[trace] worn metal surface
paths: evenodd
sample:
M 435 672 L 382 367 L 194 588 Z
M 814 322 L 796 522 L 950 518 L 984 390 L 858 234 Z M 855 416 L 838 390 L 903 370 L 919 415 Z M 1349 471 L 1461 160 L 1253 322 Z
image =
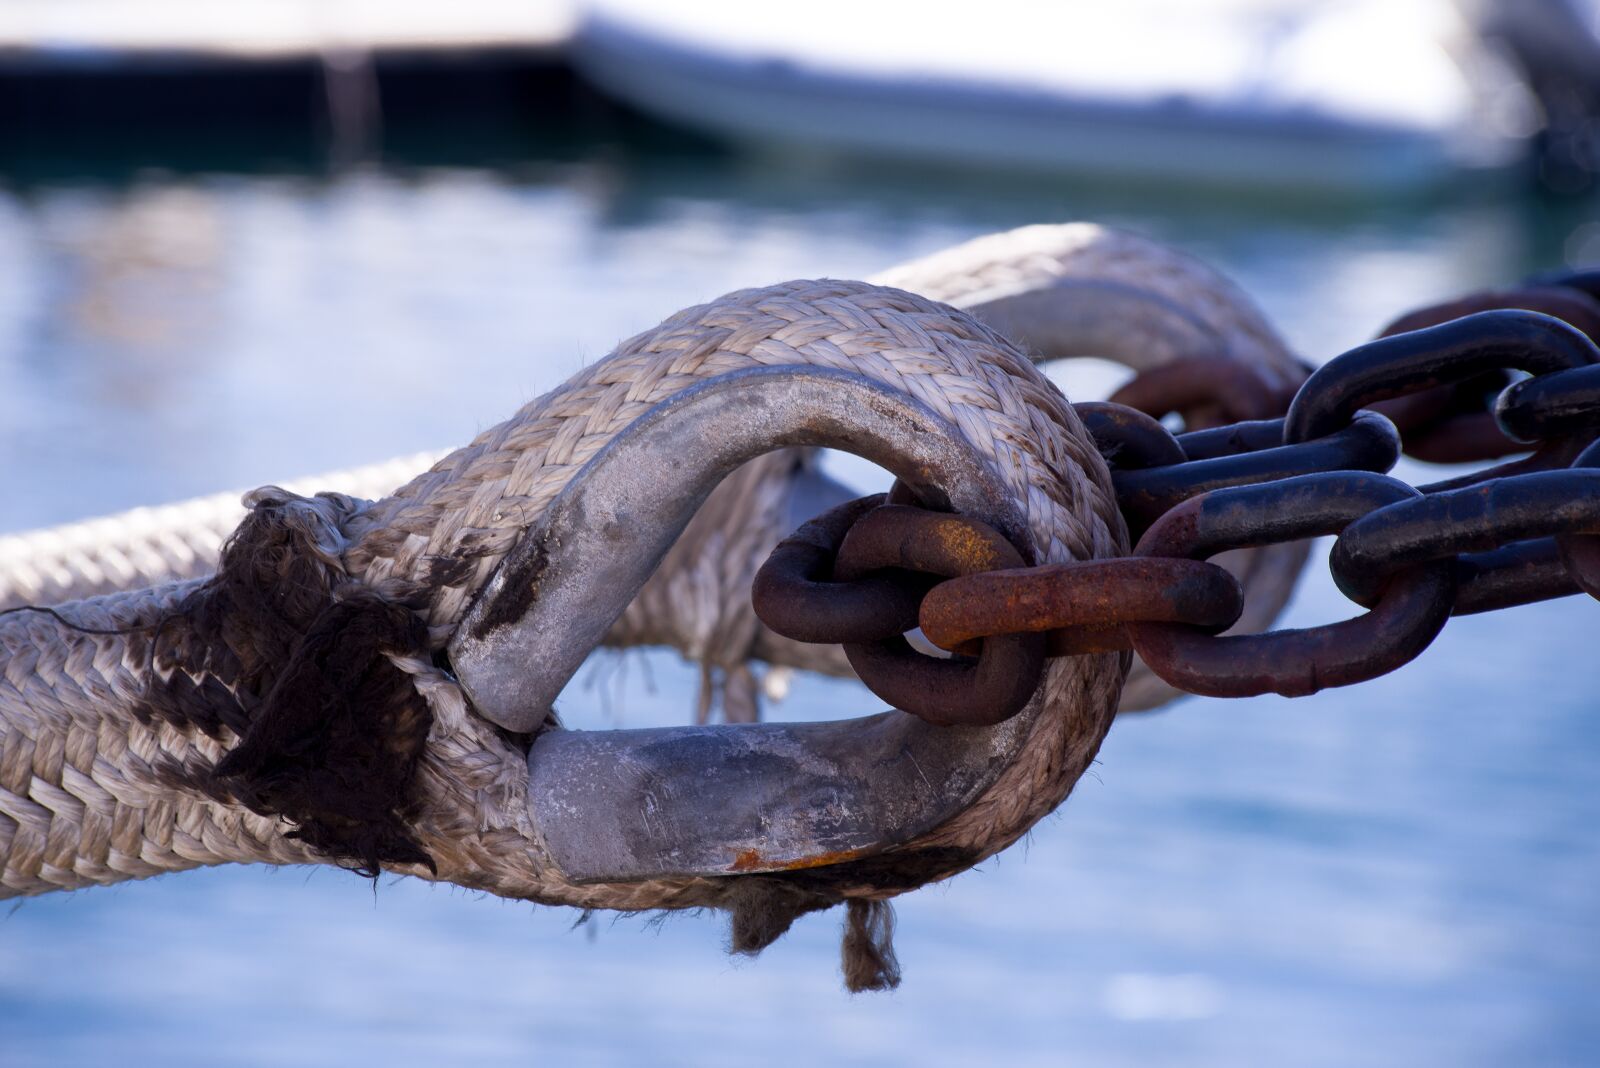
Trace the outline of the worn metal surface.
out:
M 1568 468 L 1589 443 L 1583 435 L 1573 435 L 1543 443 L 1531 453 L 1516 459 L 1490 467 L 1477 469 L 1457 476 L 1418 486 L 1419 490 L 1425 494 L 1439 493 L 1534 471 L 1557 470 Z
M 1600 535 L 1561 534 L 1555 539 L 1563 562 L 1573 580 L 1590 596 L 1600 599 Z M 1573 460 L 1573 469 L 1600 470 L 1600 440 L 1590 445 Z M 1600 279 L 1600 272 L 1595 272 L 1597 279 Z
M 878 640 L 845 643 L 844 649 L 857 676 L 878 696 L 937 725 L 999 723 L 1022 711 L 1043 673 L 1045 642 L 1040 635 L 1011 633 L 983 641 L 973 655 L 940 659 L 915 651 L 900 634 Z M 840 547 L 834 573 L 847 582 L 887 568 L 952 577 L 1021 566 L 1030 561 L 998 531 L 973 517 L 938 513 L 901 505 L 888 505 L 865 514 L 847 533 Z
M 1348 425 L 1320 439 L 1137 471 L 1113 471 L 1113 480 L 1120 506 L 1131 527 L 1142 528 L 1184 500 L 1215 489 L 1272 481 L 1320 471 L 1361 470 L 1388 472 L 1400 456 L 1400 440 L 1391 422 L 1374 411 L 1357 411 Z
M 1305 382 L 1284 420 L 1257 419 L 1175 436 L 1153 417 L 1191 404 L 1218 408 L 1224 368 L 1210 355 L 1188 358 L 1140 376 L 1117 396 L 1145 411 L 1114 402 L 1077 406 L 1108 462 L 1130 529 L 1154 523 L 1135 559 L 990 571 L 937 584 L 926 592 L 900 582 L 905 599 L 855 622 L 851 637 L 895 633 L 873 647 L 891 650 L 906 676 L 893 691 L 903 706 L 935 707 L 948 689 L 940 673 L 950 666 L 913 656 L 898 636 L 907 626 L 906 602 L 919 594 L 922 633 L 947 651 L 966 655 L 1006 634 L 1047 633 L 1050 656 L 1136 648 L 1168 683 L 1190 691 L 1231 697 L 1271 691 L 1295 695 L 1392 671 L 1425 649 L 1448 617 L 1600 588 L 1600 495 L 1597 472 L 1567 469 L 1600 462 L 1600 445 L 1574 460 L 1595 435 L 1600 351 L 1582 331 L 1543 312 L 1559 313 L 1592 334 L 1600 329 L 1600 304 L 1576 289 L 1528 289 L 1472 296 L 1395 321 L 1385 338 L 1339 356 Z M 1218 567 L 1204 572 L 1189 558 L 1341 532 L 1332 563 L 1342 590 L 1373 611 L 1356 619 L 1302 631 L 1213 638 L 1239 614 L 1238 585 Z M 1539 443 L 1532 455 L 1415 490 L 1391 479 L 1356 474 L 1355 469 L 1387 471 L 1398 458 L 1402 439 L 1378 405 L 1410 429 L 1409 451 L 1422 458 L 1449 462 L 1496 457 L 1525 447 L 1507 438 L 1489 409 L 1495 398 L 1513 433 Z M 1274 401 L 1264 383 L 1245 380 L 1235 392 L 1242 411 L 1271 412 Z M 811 640 L 844 636 L 848 630 L 830 619 L 807 632 Z M 818 604 L 807 609 L 815 621 L 840 607 Z M 1513 369 L 1539 376 L 1511 387 Z M 915 495 L 898 487 L 888 500 L 912 501 Z
M 1573 582 L 1583 591 L 1600 600 L 1600 535 L 1569 535 L 1558 536 L 1555 540 L 1562 562 Z
M 1512 543 L 1493 550 L 1460 555 L 1457 564 L 1457 589 L 1452 615 L 1461 616 L 1493 611 L 1581 593 L 1580 587 L 1569 572 L 1554 538 L 1547 537 Z
M 815 368 L 780 367 L 748 370 L 706 381 L 660 404 L 613 439 L 531 526 L 472 607 L 450 648 L 453 667 L 480 713 L 515 731 L 540 722 L 562 687 L 651 572 L 708 493 L 726 473 L 761 452 L 792 445 L 822 445 L 854 452 L 890 469 L 920 497 L 979 517 L 1031 552 L 1031 542 L 1004 483 L 952 427 L 919 401 L 853 373 Z M 939 728 L 901 712 L 838 723 L 674 728 L 613 732 L 546 731 L 534 741 L 529 754 L 530 812 L 556 864 L 574 881 L 630 880 L 661 876 L 769 871 L 833 863 L 916 837 L 971 802 L 1013 758 L 1040 704 L 1035 694 L 1022 714 L 994 728 Z
M 530 730 L 542 721 L 555 698 L 650 574 L 711 490 L 734 468 L 761 453 L 793 445 L 822 445 L 854 452 L 886 467 L 922 495 L 986 517 L 1013 538 L 1027 538 L 1014 507 L 982 458 L 942 419 L 920 402 L 854 373 L 818 368 L 756 368 L 708 380 L 664 401 L 619 434 L 589 462 L 524 534 L 468 611 L 450 646 L 451 662 L 480 714 L 512 730 Z
M 1217 632 L 1237 622 L 1243 608 L 1243 592 L 1237 580 L 1222 567 L 1200 561 L 1159 557 L 1132 557 L 1045 565 L 1032 568 L 988 571 L 942 582 L 924 598 L 918 618 L 924 635 L 941 649 L 956 650 L 977 639 L 1016 632 L 1050 632 L 1052 656 L 1132 648 L 1122 625 L 1138 621 L 1183 622 Z
M 1591 365 L 1534 377 L 1514 384 L 1501 394 L 1495 405 L 1494 416 L 1503 434 L 1519 442 L 1532 442 L 1575 433 L 1600 425 L 1600 365 Z
M 1519 440 L 1498 432 L 1498 425 L 1485 417 L 1494 397 L 1511 382 L 1503 372 L 1495 372 L 1374 404 L 1375 408 L 1390 417 L 1400 430 L 1407 454 L 1429 462 L 1458 463 L 1498 458 L 1518 451 Z M 1391 323 L 1378 335 L 1382 338 L 1435 326 L 1467 315 L 1494 310 L 1526 310 L 1553 316 L 1583 331 L 1591 340 L 1600 339 L 1600 303 L 1581 291 L 1563 286 L 1530 285 L 1512 289 L 1482 291 L 1410 312 Z
M 1511 382 L 1503 372 L 1494 372 L 1377 403 L 1372 406 L 1392 419 L 1400 430 L 1406 454 L 1427 462 L 1460 463 L 1494 459 L 1521 451 L 1521 443 L 1534 439 L 1502 432 L 1503 425 L 1488 415 L 1493 399 Z M 1458 299 L 1418 309 L 1392 322 L 1379 336 L 1383 338 L 1439 325 L 1470 314 L 1496 310 L 1519 310 L 1537 312 L 1558 318 L 1600 343 L 1600 302 L 1580 289 L 1558 284 L 1476 292 Z
M 936 727 L 899 711 L 844 721 L 800 724 L 763 724 L 585 732 L 557 730 L 540 735 L 530 757 L 531 806 L 542 837 L 562 872 L 574 881 L 628 881 L 665 876 L 755 873 L 815 867 L 867 856 L 916 837 L 976 798 L 995 778 L 1028 734 L 1030 716 L 1019 716 L 994 727 Z
M 1135 469 L 1181 463 L 1188 459 L 1177 439 L 1155 418 L 1135 408 L 1108 402 L 1080 402 L 1073 406 L 1110 467 L 1114 468 Z
M 898 635 L 916 627 L 918 604 L 932 581 L 900 572 L 863 575 L 846 581 L 835 575 L 834 560 L 847 532 L 863 515 L 885 503 L 887 495 L 879 494 L 844 503 L 803 524 L 796 532 L 779 542 L 758 571 L 752 585 L 752 605 L 758 617 L 774 632 L 796 641 L 821 644 L 878 640 Z
M 1250 696 L 1270 692 L 1296 697 L 1373 678 L 1410 661 L 1431 643 L 1448 619 L 1455 589 L 1455 571 L 1450 561 L 1437 561 L 1403 571 L 1388 585 L 1377 607 L 1362 616 L 1330 625 L 1256 635 L 1214 636 L 1183 624 L 1139 623 L 1127 625 L 1137 652 L 1163 678 L 1189 692 L 1214 696 Z M 1224 489 L 1185 502 L 1163 516 L 1140 541 L 1135 555 L 1203 559 L 1229 549 L 1334 533 L 1375 508 L 1420 496 L 1415 489 L 1383 475 L 1340 472 L 1302 476 L 1268 484 Z
M 1600 533 L 1600 468 L 1529 473 L 1402 501 L 1372 511 L 1349 524 L 1338 537 L 1328 560 L 1339 589 L 1357 603 L 1371 606 L 1396 574 L 1424 563 L 1450 559 L 1461 553 L 1496 549 L 1514 542 L 1563 533 Z
M 1175 437 L 1187 460 L 1195 461 L 1275 448 L 1283 445 L 1284 418 L 1245 421 L 1227 426 L 1187 432 Z
M 1145 370 L 1111 394 L 1109 402 L 1130 407 L 1158 419 L 1169 414 L 1183 415 L 1187 426 L 1195 431 L 1216 424 L 1268 418 L 1282 414 L 1293 392 L 1279 389 L 1254 367 L 1225 355 L 1191 355 Z M 1201 419 L 1191 418 L 1197 413 L 1205 413 Z
M 1418 656 L 1450 616 L 1573 592 L 1580 580 L 1600 584 L 1600 470 L 1560 470 L 1589 432 L 1591 371 L 1600 354 L 1578 330 L 1539 313 L 1491 311 L 1362 346 L 1315 372 L 1285 417 L 1172 436 L 1155 420 L 1112 404 L 1079 408 L 1112 463 L 1122 505 L 1134 527 L 1154 521 L 1133 559 L 1032 568 L 1031 548 L 1001 485 L 954 431 L 916 401 L 850 373 L 788 368 L 748 371 L 703 384 L 658 407 L 610 443 L 529 531 L 472 610 L 451 652 L 464 684 L 483 713 L 514 730 L 537 724 L 584 655 L 604 632 L 717 481 L 759 451 L 791 445 L 827 445 L 866 455 L 899 476 L 894 493 L 835 508 L 782 544 L 757 581 L 757 609 L 780 632 L 804 641 L 848 641 L 851 663 L 871 688 L 927 720 L 900 712 L 840 723 L 541 734 L 530 751 L 531 810 L 556 863 L 575 881 L 783 870 L 842 862 L 909 840 L 972 801 L 1014 756 L 1033 714 L 1046 637 L 1061 655 L 1132 647 L 1173 686 L 1205 695 L 1305 694 L 1378 676 Z M 1242 608 L 1238 584 L 1206 556 L 1343 531 L 1333 563 L 1341 586 L 1372 611 L 1339 624 L 1259 635 L 1219 636 Z M 1390 469 L 1401 445 L 1393 423 L 1365 406 L 1395 397 L 1422 453 L 1498 455 L 1510 446 L 1486 408 L 1510 368 L 1545 376 L 1506 394 L 1512 425 L 1550 437 L 1534 456 L 1424 496 L 1399 481 L 1349 468 Z M 1205 348 L 1130 397 L 1153 409 L 1219 407 Z M 1233 399 L 1240 412 L 1266 415 L 1283 402 L 1244 382 Z M 954 658 L 915 654 L 901 635 L 919 622 Z
M 1370 342 L 1344 353 L 1317 369 L 1302 387 L 1290 407 L 1285 426 L 1285 442 L 1298 443 L 1325 436 L 1345 426 L 1357 410 L 1377 402 L 1463 381 L 1488 372 L 1511 369 L 1543 374 L 1600 362 L 1600 351 L 1584 333 L 1562 321 L 1533 311 L 1487 311 L 1459 318 L 1443 324 Z

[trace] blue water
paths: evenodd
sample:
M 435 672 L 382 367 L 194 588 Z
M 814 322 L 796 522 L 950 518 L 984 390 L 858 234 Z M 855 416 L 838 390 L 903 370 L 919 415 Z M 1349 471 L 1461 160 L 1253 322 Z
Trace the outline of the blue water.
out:
M 806 1064 L 1583 1065 L 1600 1061 L 1600 787 L 1600 672 L 1592 655 L 1600 608 L 1571 599 L 1453 623 L 1422 659 L 1386 679 L 1301 700 L 1185 701 L 1163 713 L 1121 720 L 1070 801 L 1020 845 L 975 872 L 900 899 L 898 945 L 908 978 L 895 994 L 850 997 L 839 988 L 836 915 L 809 916 L 757 961 L 728 959 L 718 917 L 593 919 L 399 879 L 372 884 L 333 870 L 220 869 L 26 902 L 0 923 L 0 1064 Z M 0 187 L 0 531 L 14 530 L 457 443 L 673 310 L 735 288 L 803 276 L 860 276 L 977 234 L 1033 221 L 1088 218 L 1130 226 L 1212 259 L 1250 290 L 1305 355 L 1324 360 L 1414 304 L 1590 253 L 1590 210 L 1487 196 L 1426 203 L 1324 206 L 1197 201 L 1178 190 L 1100 190 L 949 175 L 861 172 L 744 157 L 620 155 L 599 150 L 492 169 L 407 169 L 323 177 L 183 174 Z M 562 700 L 568 721 L 593 726 L 685 721 L 697 678 L 670 653 L 599 658 Z M 853 683 L 803 678 L 775 714 L 799 719 L 874 710 L 877 703 Z M 1310 571 L 1289 613 L 1301 625 L 1350 613 L 1323 573 Z

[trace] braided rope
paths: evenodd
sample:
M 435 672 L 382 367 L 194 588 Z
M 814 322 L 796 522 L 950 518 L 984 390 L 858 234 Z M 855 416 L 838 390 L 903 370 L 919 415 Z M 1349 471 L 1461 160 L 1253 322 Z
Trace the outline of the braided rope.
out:
M 969 311 L 1043 359 L 1092 354 L 1062 350 L 1062 325 L 1050 312 L 1064 303 L 1051 294 L 1076 282 L 1118 283 L 1166 299 L 1175 311 L 1192 318 L 1209 332 L 1228 354 L 1268 374 L 1274 385 L 1296 385 L 1305 375 L 1290 350 L 1247 294 L 1209 265 L 1175 249 L 1136 234 L 1089 223 L 1032 225 L 976 238 L 872 277 L 874 283 L 906 289 Z M 1147 331 L 1153 324 L 1134 322 L 1120 325 L 1138 339 L 1116 357 L 1138 372 L 1191 353 L 1163 351 Z M 1041 294 L 1045 299 L 1029 303 L 1024 319 L 1007 309 L 1005 325 L 989 321 L 1003 301 L 1025 294 Z
M 307 863 L 316 859 L 298 843 L 284 838 L 282 822 L 173 788 L 184 767 L 215 765 L 227 748 L 220 740 L 163 723 L 141 721 L 130 712 L 149 683 L 144 635 L 94 635 L 72 632 L 50 615 L 25 611 L 0 622 L 0 728 L 0 896 L 30 894 L 145 877 L 217 862 Z M 107 630 L 140 625 L 176 610 L 197 583 L 180 583 L 63 606 L 62 613 L 79 626 Z
M 355 581 L 391 597 L 419 598 L 434 641 L 444 643 L 479 585 L 529 522 L 612 436 L 653 405 L 700 380 L 746 367 L 799 364 L 850 369 L 923 400 L 993 460 L 1045 560 L 1085 559 L 1124 552 L 1127 545 L 1105 467 L 1069 405 L 1015 348 L 974 320 L 917 296 L 858 283 L 822 281 L 748 290 L 680 313 L 442 460 L 390 498 L 367 506 L 344 497 L 293 501 L 333 581 Z M 10 893 L 32 893 L 227 861 L 301 862 L 312 858 L 275 823 L 252 815 L 223 794 L 187 787 L 237 741 L 226 727 L 209 737 L 165 723 L 142 723 L 136 709 L 152 678 L 150 633 L 98 634 L 69 629 L 41 612 L 0 617 L 0 769 L 0 847 L 5 853 L 0 883 Z M 427 659 L 396 659 L 429 703 L 435 716 L 418 776 L 425 803 L 413 829 L 438 871 L 398 865 L 399 870 L 534 901 L 622 909 L 724 904 L 740 879 L 679 879 L 573 886 L 550 863 L 528 821 L 524 751 L 470 712 L 458 688 Z M 1118 657 L 1101 655 L 1052 663 L 1043 684 L 1044 712 L 1033 721 L 1022 754 L 970 808 L 903 848 L 908 855 L 937 845 L 963 850 L 964 859 L 918 879 L 941 877 L 1003 848 L 1059 803 L 1093 757 L 1114 713 L 1123 670 Z M 61 613 L 83 627 L 150 626 L 179 607 L 194 584 L 176 584 L 62 607 Z M 900 891 L 865 876 L 838 885 L 840 896 L 884 897 Z M 200 699 L 221 679 L 182 667 Z M 207 664 L 226 660 L 225 650 L 208 650 Z
M 1139 371 L 1194 353 L 1181 346 L 1195 337 L 1287 384 L 1303 374 L 1283 341 L 1242 291 L 1207 265 L 1151 240 L 1092 224 L 1036 225 L 977 239 L 885 272 L 872 281 L 956 305 L 988 323 L 1040 360 L 1083 355 L 1085 299 L 1071 288 L 1081 282 L 1121 285 L 1166 302 L 1168 324 L 1118 319 L 1108 326 L 1127 340 L 1114 355 Z M 849 676 L 851 672 L 840 648 L 792 643 L 761 626 L 749 604 L 748 587 L 759 564 L 790 525 L 788 498 L 794 464 L 812 462 L 811 450 L 798 450 L 794 461 L 773 455 L 754 462 L 720 487 L 606 640 L 612 646 L 669 645 L 701 664 L 709 685 L 702 686 L 701 717 L 719 688 L 729 721 L 756 719 L 756 685 L 749 660 Z M 0 608 L 27 603 L 50 603 L 211 573 L 220 543 L 244 515 L 235 495 L 221 494 L 184 504 L 148 509 L 34 533 L 0 537 Z M 1264 630 L 1279 614 L 1305 561 L 1306 547 L 1292 544 L 1226 554 L 1218 560 L 1241 577 L 1247 596 L 1239 631 Z M 288 484 L 299 493 L 328 488 L 364 497 L 379 497 L 436 457 L 423 455 Z M 1156 707 L 1180 695 L 1136 660 L 1123 693 L 1123 711 Z M 726 686 L 709 686 L 711 671 L 723 672 Z
M 188 579 L 205 578 L 215 571 L 219 548 L 245 515 L 240 492 L 222 492 L 173 504 L 136 508 L 122 513 L 19 534 L 0 535 L 0 610 L 25 604 L 56 604 Z M 284 488 L 303 495 L 329 490 L 369 499 L 382 496 L 442 455 L 438 452 L 424 452 L 283 483 Z

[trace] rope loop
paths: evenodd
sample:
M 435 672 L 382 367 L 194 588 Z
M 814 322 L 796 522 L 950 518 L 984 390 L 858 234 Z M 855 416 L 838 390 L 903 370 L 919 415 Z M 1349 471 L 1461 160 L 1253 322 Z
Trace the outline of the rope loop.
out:
M 94 556 L 98 526 L 79 541 L 0 539 L 0 561 L 23 562 L 2 598 L 113 592 L 104 598 L 0 617 L 0 828 L 6 893 L 33 893 L 230 861 L 302 863 L 319 859 L 434 878 L 512 898 L 620 910 L 715 907 L 733 912 L 737 948 L 757 950 L 805 912 L 849 902 L 845 971 L 853 987 L 894 985 L 889 898 L 969 868 L 1011 844 L 1060 803 L 1091 762 L 1119 704 L 1128 658 L 1112 651 L 1047 662 L 1020 712 L 992 725 L 938 727 L 897 711 L 839 723 L 677 727 L 664 733 L 561 730 L 556 701 L 573 664 L 601 642 L 661 638 L 711 663 L 741 692 L 753 689 L 743 658 L 848 672 L 843 655 L 787 642 L 759 626 L 744 596 L 759 560 L 795 521 L 843 498 L 814 472 L 809 449 L 849 447 L 891 469 L 923 501 L 985 521 L 1031 563 L 1068 564 L 1126 554 L 1128 539 L 1109 469 L 1079 416 L 1034 364 L 1035 359 L 1110 355 L 1138 368 L 1194 355 L 1258 365 L 1265 390 L 1280 391 L 1303 374 L 1247 299 L 1205 267 L 1146 241 L 1091 226 L 1023 230 L 902 271 L 914 286 L 814 280 L 741 291 L 670 317 L 386 495 L 301 497 L 269 486 L 246 497 L 247 515 L 209 579 L 216 539 L 239 522 L 237 511 L 206 510 L 202 537 L 183 508 L 144 518 L 134 552 Z M 507 656 L 516 624 L 555 609 L 565 588 L 575 629 L 550 655 Z M 1245 583 L 1260 594 L 1245 610 L 1275 615 L 1299 558 L 1293 548 L 1259 556 Z M 717 415 L 697 425 L 704 465 L 682 448 L 648 450 L 689 411 Z M 1145 672 L 1138 707 L 1171 695 Z M 495 676 L 542 686 L 494 693 Z

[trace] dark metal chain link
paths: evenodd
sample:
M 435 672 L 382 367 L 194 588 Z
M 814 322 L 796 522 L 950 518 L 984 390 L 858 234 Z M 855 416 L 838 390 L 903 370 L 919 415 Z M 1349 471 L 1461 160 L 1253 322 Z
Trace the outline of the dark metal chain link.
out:
M 1402 317 L 1381 335 L 1314 370 L 1291 398 L 1239 363 L 1196 358 L 1138 376 L 1108 401 L 1074 406 L 1110 465 L 1119 504 L 1137 546 L 1131 557 L 1031 567 L 1001 534 L 972 518 L 908 507 L 904 492 L 852 501 L 811 522 L 779 545 L 757 576 L 752 598 L 759 617 L 777 633 L 805 642 L 844 643 L 851 664 L 870 689 L 896 706 L 940 724 L 995 723 L 1021 710 L 1036 687 L 1046 657 L 1136 650 L 1154 672 L 1179 689 L 1213 696 L 1300 695 L 1370 679 L 1410 662 L 1432 642 L 1449 618 L 1579 593 L 1600 596 L 1600 274 L 1550 277 L 1520 289 L 1475 294 Z M 1329 561 L 1337 586 L 1367 612 L 1341 623 L 1256 635 L 1224 635 L 1242 614 L 1243 594 L 1233 574 L 1206 560 L 1223 551 L 1337 534 Z M 1418 489 L 1387 476 L 1403 449 L 1421 459 L 1463 463 L 1533 450 L 1526 458 Z M 949 658 L 916 652 L 904 636 L 916 629 Z M 1188 431 L 1173 435 L 1160 418 L 1182 412 Z

